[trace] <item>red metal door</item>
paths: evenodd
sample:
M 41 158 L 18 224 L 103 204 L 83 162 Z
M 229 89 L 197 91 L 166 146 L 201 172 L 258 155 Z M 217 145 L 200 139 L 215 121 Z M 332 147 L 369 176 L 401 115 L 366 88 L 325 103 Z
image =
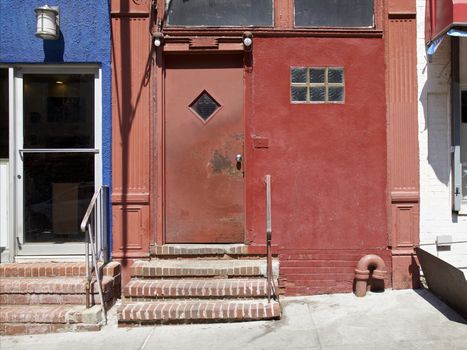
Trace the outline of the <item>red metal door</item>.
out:
M 242 242 L 244 238 L 244 168 L 243 159 L 236 159 L 243 156 L 244 133 L 243 122 L 243 61 L 241 56 L 215 55 L 167 56 L 165 77 L 165 243 L 225 243 Z

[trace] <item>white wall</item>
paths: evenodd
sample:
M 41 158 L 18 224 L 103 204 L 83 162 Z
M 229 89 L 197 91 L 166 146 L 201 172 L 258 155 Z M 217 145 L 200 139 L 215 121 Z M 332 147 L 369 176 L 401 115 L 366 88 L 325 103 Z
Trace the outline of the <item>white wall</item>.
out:
M 438 49 L 431 64 L 426 61 L 424 30 L 425 20 L 425 0 L 417 0 L 417 40 L 418 60 L 417 64 L 419 95 L 419 134 L 420 168 L 420 244 L 434 243 L 438 235 L 451 235 L 454 241 L 467 241 L 467 216 L 453 215 L 451 208 L 451 200 L 450 133 L 450 40 L 448 36 Z M 450 251 L 436 251 L 434 244 L 422 247 L 457 267 L 467 267 L 467 243 L 462 244 L 453 244 Z M 465 79 L 463 83 L 467 84 L 467 62 L 461 62 L 461 78 Z M 467 50 L 467 39 L 461 39 L 462 51 Z M 463 59 L 467 61 L 466 55 Z

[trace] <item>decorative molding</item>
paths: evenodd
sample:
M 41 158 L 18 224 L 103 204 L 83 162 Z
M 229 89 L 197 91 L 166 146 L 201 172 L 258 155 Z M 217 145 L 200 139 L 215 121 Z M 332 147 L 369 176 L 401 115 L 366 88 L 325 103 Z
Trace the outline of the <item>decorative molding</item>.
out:
M 112 195 L 113 233 L 113 257 L 122 260 L 149 256 L 149 248 L 151 217 L 151 176 L 150 172 L 151 162 L 150 138 L 151 130 L 151 97 L 150 84 L 152 76 L 152 42 L 149 30 L 149 8 L 148 1 L 113 0 L 111 4 L 112 8 L 112 159 L 112 179 L 113 191 Z
M 390 215 L 390 226 L 389 243 L 393 260 L 392 273 L 393 289 L 418 287 L 418 268 L 414 259 L 413 247 L 419 244 L 419 169 L 418 146 L 418 101 L 416 40 L 417 36 L 416 9 L 416 0 L 395 0 L 388 2 L 388 15 L 386 28 L 387 68 L 387 101 L 388 139 L 388 180 Z
M 415 202 L 415 203 L 419 202 L 419 200 L 420 196 L 418 191 L 395 191 L 391 192 L 391 199 L 392 203 L 399 203 L 397 202 L 406 203 L 411 203 Z
M 150 194 L 148 193 L 137 193 L 131 192 L 129 193 L 112 193 L 112 203 L 113 205 L 125 203 L 134 204 L 149 204 L 150 198 Z

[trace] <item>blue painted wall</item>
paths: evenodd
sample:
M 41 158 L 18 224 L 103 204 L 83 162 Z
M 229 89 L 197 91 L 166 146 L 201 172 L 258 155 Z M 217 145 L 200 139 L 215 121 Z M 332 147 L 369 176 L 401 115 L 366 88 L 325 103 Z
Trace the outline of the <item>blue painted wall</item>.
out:
M 39 63 L 43 64 L 90 63 L 99 63 L 102 68 L 102 120 L 103 184 L 111 186 L 111 49 L 109 0 L 0 0 L 0 63 Z M 61 36 L 59 40 L 43 40 L 35 37 L 36 25 L 35 9 L 46 4 L 60 7 L 60 26 Z

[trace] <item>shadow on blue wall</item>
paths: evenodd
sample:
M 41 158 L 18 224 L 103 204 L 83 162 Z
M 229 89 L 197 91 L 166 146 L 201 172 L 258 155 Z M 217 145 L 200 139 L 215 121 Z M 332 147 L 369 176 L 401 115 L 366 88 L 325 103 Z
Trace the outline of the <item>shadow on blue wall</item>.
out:
M 51 63 L 64 62 L 65 40 L 62 32 L 60 31 L 59 39 L 55 40 L 43 40 L 44 62 Z

